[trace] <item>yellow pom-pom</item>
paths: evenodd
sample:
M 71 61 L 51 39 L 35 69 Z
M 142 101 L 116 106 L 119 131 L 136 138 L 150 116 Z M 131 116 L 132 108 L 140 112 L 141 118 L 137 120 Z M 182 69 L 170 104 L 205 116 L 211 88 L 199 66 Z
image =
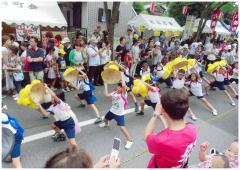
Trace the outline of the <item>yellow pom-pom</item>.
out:
M 147 93 L 145 92 L 139 94 L 143 97 L 147 97 Z
M 146 86 L 147 85 L 141 84 L 139 87 L 139 93 L 147 93 L 147 89 L 148 90 Z
M 135 79 L 133 83 L 135 87 L 136 86 L 140 83 L 141 80 L 137 79 Z
M 26 106 L 30 104 L 30 102 L 29 98 L 26 98 L 22 99 L 22 103 L 25 107 Z
M 23 104 L 23 99 L 21 98 L 19 98 L 17 102 L 18 106 L 19 105 Z
M 30 110 L 31 109 L 35 109 L 35 104 L 31 102 L 29 105 Z
M 226 60 L 221 60 L 219 63 L 219 65 L 223 67 L 227 65 L 227 64 Z
M 151 80 L 150 73 L 146 73 L 148 74 L 144 74 L 142 77 L 142 81 L 145 81 L 143 82 L 150 80 Z
M 138 94 L 139 92 L 139 88 L 135 86 L 133 86 L 132 91 L 134 94 Z
M 186 60 L 188 61 L 188 67 L 189 69 L 193 67 L 196 63 L 196 60 L 194 59 L 190 59 Z

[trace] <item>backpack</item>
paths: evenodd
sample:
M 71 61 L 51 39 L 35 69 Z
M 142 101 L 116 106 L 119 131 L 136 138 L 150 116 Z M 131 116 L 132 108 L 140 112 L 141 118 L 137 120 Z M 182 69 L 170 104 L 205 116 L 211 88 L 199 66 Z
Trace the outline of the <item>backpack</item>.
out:
M 8 114 L 6 114 L 8 118 L 8 121 L 2 121 L 2 124 L 10 124 L 17 132 L 17 134 L 23 136 L 24 130 L 21 126 L 17 120 L 18 119 L 16 119 L 10 115 Z

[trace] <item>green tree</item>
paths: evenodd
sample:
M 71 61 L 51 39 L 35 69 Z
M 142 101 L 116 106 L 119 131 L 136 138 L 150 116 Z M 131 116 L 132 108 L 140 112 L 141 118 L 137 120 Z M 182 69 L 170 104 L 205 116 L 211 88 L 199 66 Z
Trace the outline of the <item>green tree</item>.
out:
M 143 12 L 146 12 L 144 5 L 144 3 L 142 2 L 135 2 L 137 1 L 133 2 L 133 7 L 137 14 L 139 14 Z
M 205 27 L 207 20 L 210 19 L 212 10 L 216 8 L 218 8 L 222 10 L 226 15 L 227 16 L 231 15 L 232 11 L 236 8 L 234 4 L 234 2 L 170 2 L 168 5 L 168 16 L 173 17 L 175 18 L 178 23 L 182 26 L 185 25 L 186 17 L 187 16 L 182 14 L 182 10 L 183 6 L 188 6 L 190 15 L 193 15 L 200 19 L 199 25 L 198 27 L 197 34 L 195 38 L 198 39 L 200 36 L 204 27 Z

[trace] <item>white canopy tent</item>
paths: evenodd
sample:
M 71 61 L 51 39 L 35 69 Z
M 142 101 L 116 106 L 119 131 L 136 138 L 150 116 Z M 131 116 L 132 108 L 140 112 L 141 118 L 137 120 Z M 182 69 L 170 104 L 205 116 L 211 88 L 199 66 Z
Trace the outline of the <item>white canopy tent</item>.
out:
M 45 27 L 47 26 L 54 27 L 56 26 L 60 28 L 64 26 L 66 27 L 67 23 L 57 3 L 58 2 L 50 1 L 35 1 L 13 0 L 4 0 L 6 1 L 1 1 L 0 8 L 1 13 L 0 18 L 1 21 L 6 23 L 9 25 L 13 24 L 17 24 L 19 25 L 25 23 L 23 24 L 31 25 L 29 24 L 40 25 Z
M 216 33 L 220 35 L 230 35 L 231 33 L 221 25 L 222 24 L 218 21 L 216 26 L 215 29 Z M 213 33 L 212 29 L 210 28 L 211 22 L 211 20 L 208 20 L 206 23 L 206 24 L 202 32 L 203 33 Z M 195 32 L 197 32 L 198 27 L 200 20 L 201 19 L 196 19 L 194 24 L 193 29 L 192 31 Z
M 136 28 L 139 28 L 139 26 L 143 25 L 149 30 L 153 30 L 170 31 L 178 31 L 182 32 L 183 30 L 183 28 L 178 24 L 174 18 L 170 17 L 157 16 L 153 15 L 140 14 L 138 15 L 128 22 L 128 25 L 133 26 Z

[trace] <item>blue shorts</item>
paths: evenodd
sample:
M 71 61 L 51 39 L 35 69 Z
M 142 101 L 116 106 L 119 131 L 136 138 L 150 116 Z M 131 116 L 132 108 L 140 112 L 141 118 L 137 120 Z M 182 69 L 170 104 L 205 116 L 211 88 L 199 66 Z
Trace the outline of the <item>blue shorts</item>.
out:
M 215 81 L 210 84 L 211 87 L 216 87 L 220 89 L 218 90 L 226 90 L 224 84 L 224 82 Z
M 226 86 L 230 85 L 230 83 L 229 79 L 225 78 L 224 81 L 224 85 L 228 85 Z
M 96 96 L 91 93 L 93 92 L 87 91 L 82 92 L 84 93 L 79 93 L 78 96 L 81 100 L 86 100 L 87 104 L 90 104 L 88 105 L 93 104 L 96 102 Z
M 115 114 L 110 111 L 105 115 L 105 119 L 109 120 L 110 121 L 113 119 L 116 121 L 118 126 L 125 126 L 125 122 L 124 115 L 122 115 L 120 116 Z
M 64 121 L 58 121 L 54 122 L 54 125 L 58 127 L 59 129 L 63 129 L 64 130 L 66 134 L 69 139 L 74 138 L 75 138 L 75 123 L 72 118 L 70 118 Z
M 195 96 L 191 91 L 189 91 L 189 96 Z M 204 96 L 196 96 L 198 99 L 200 99 L 204 98 Z
M 149 106 L 151 106 L 155 111 L 156 104 L 158 103 L 152 103 L 151 100 L 144 100 L 145 104 Z
M 163 83 L 164 82 L 169 88 L 172 87 L 173 83 L 172 85 L 172 81 L 171 77 L 166 78 L 168 79 L 161 79 L 163 78 L 159 79 L 160 84 L 161 83 Z
M 23 138 L 23 136 L 21 135 L 15 134 L 15 143 L 13 149 L 11 153 L 11 158 L 16 158 L 20 156 L 21 150 L 21 145 Z

